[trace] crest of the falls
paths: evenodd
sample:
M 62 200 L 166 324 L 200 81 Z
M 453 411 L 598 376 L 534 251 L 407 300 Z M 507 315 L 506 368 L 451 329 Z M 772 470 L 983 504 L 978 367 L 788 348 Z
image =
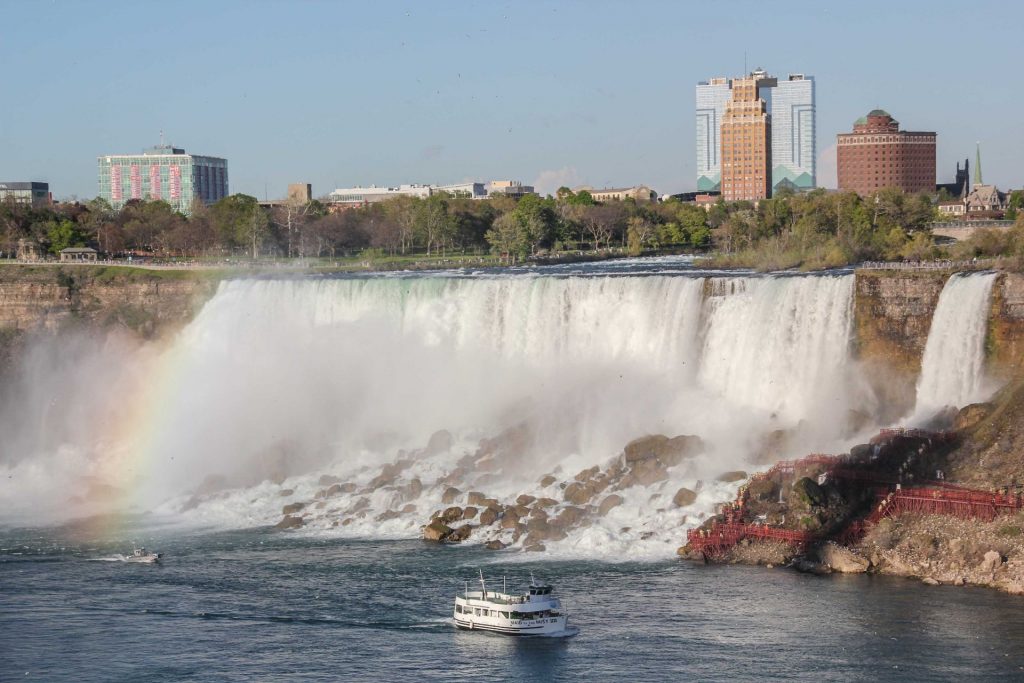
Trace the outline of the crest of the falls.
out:
M 992 388 L 987 385 L 984 370 L 984 349 L 991 291 L 996 275 L 992 273 L 970 274 L 956 273 L 946 282 L 933 315 L 922 361 L 922 369 L 917 388 L 916 413 L 919 418 L 926 418 L 934 412 L 947 406 L 960 407 L 985 399 Z

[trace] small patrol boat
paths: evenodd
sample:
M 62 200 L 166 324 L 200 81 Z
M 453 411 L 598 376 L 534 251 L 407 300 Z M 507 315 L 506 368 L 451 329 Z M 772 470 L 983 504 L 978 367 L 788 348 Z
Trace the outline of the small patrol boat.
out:
M 126 555 L 124 558 L 126 562 L 141 563 L 157 563 L 163 555 L 160 553 L 150 553 L 143 547 L 134 548 L 131 555 Z
M 562 607 L 560 600 L 553 595 L 553 586 L 537 582 L 531 572 L 531 581 L 526 594 L 511 594 L 506 592 L 504 579 L 502 592 L 488 590 L 481 569 L 480 576 L 480 591 L 470 591 L 468 580 L 463 596 L 456 596 L 453 616 L 455 624 L 459 629 L 490 631 L 507 635 L 561 637 L 576 635 L 579 629 L 568 625 L 568 614 Z

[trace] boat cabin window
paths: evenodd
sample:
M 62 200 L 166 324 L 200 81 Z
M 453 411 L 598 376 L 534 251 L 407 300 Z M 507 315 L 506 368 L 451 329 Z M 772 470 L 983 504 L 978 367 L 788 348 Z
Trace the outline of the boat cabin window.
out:
M 456 605 L 455 608 L 455 612 L 460 614 L 463 613 L 463 609 L 461 605 Z
M 542 587 L 530 587 L 529 592 L 530 595 L 547 595 L 551 593 L 552 589 L 553 588 L 546 586 Z

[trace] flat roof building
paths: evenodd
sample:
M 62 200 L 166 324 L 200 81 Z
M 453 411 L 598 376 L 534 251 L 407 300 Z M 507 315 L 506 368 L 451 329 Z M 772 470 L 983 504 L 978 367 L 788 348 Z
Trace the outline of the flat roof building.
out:
M 37 208 L 52 204 L 48 183 L 44 182 L 28 181 L 26 182 L 0 182 L 0 202 L 11 201 L 20 204 L 27 204 Z
M 585 186 L 576 189 L 575 192 L 587 191 L 595 201 L 599 202 L 614 201 L 620 201 L 628 199 L 632 199 L 638 202 L 650 202 L 657 201 L 658 196 L 657 193 L 646 186 L 637 186 L 626 188 L 613 188 L 595 189 L 589 186 Z
M 897 188 L 909 193 L 924 191 L 934 192 L 936 184 L 936 132 L 899 131 L 899 124 L 887 111 L 876 109 L 855 121 L 852 132 L 837 135 L 837 172 L 839 189 L 854 191 L 861 195 L 869 195 L 883 188 Z
M 208 205 L 228 196 L 228 161 L 223 158 L 189 154 L 183 149 L 167 145 L 159 145 L 134 155 L 108 155 L 98 157 L 99 196 L 108 201 L 114 209 L 121 209 L 129 200 L 163 200 L 175 210 L 185 214 L 190 214 L 193 202 L 197 199 Z

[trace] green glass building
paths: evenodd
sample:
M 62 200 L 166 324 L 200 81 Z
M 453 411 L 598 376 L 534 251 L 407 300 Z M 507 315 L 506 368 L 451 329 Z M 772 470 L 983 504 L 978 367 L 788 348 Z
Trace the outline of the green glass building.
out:
M 195 198 L 209 205 L 228 195 L 228 178 L 227 159 L 187 154 L 185 150 L 167 145 L 158 145 L 137 155 L 110 155 L 98 157 L 99 196 L 106 200 L 116 209 L 121 209 L 129 200 L 163 200 L 182 213 L 189 214 Z

